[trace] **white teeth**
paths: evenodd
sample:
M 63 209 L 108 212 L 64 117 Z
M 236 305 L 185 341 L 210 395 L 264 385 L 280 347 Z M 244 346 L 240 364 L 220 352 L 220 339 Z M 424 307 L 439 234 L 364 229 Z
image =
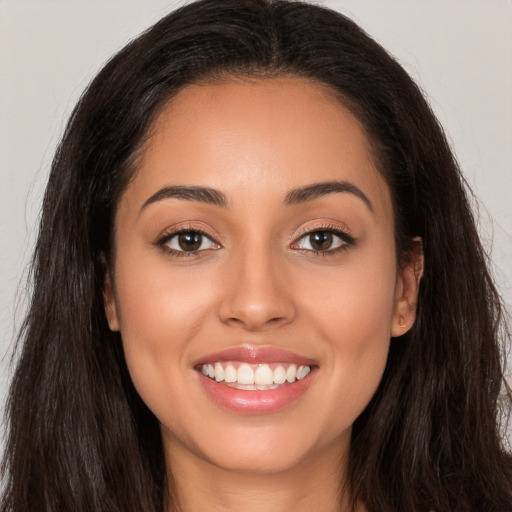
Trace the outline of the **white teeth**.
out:
M 310 369 L 308 366 L 300 366 L 297 371 L 297 379 L 300 380 L 302 379 L 309 373 Z
M 224 370 L 221 364 L 217 362 L 215 365 L 215 379 L 217 382 L 225 380 L 224 379 Z
M 228 364 L 224 372 L 224 378 L 225 382 L 229 383 L 233 383 L 237 381 L 238 376 L 237 375 L 237 371 L 233 366 Z
M 238 376 L 237 380 L 239 384 L 249 384 L 253 385 L 254 383 L 254 372 L 252 368 L 248 365 L 246 364 L 242 364 L 238 369 Z
M 278 366 L 274 371 L 274 379 L 273 379 L 275 384 L 283 384 L 286 380 L 286 373 L 285 369 L 281 366 Z
M 304 378 L 310 373 L 311 367 L 307 365 L 301 365 L 282 363 L 276 365 L 275 363 L 269 364 L 261 363 L 259 364 L 216 362 L 215 363 L 203 364 L 200 370 L 202 374 L 218 382 L 223 382 L 239 389 L 259 389 L 263 390 L 275 388 L 286 383 L 291 383 Z
M 274 378 L 273 372 L 271 368 L 267 365 L 260 365 L 257 369 L 255 373 L 254 380 L 256 385 L 269 385 L 273 384 Z
M 296 370 L 296 365 L 292 365 L 287 369 L 286 374 L 286 380 L 291 383 L 295 381 L 297 369 Z

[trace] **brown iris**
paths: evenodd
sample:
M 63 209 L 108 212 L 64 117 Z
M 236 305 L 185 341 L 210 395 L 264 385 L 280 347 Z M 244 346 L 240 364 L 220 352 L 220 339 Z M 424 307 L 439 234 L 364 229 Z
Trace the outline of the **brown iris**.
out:
M 184 251 L 194 251 L 199 249 L 201 245 L 203 236 L 201 233 L 193 232 L 183 233 L 179 234 L 178 239 L 178 243 L 180 248 Z
M 320 251 L 324 251 L 330 249 L 332 245 L 333 241 L 333 234 L 329 232 L 321 231 L 310 234 L 309 239 L 311 246 L 315 250 Z

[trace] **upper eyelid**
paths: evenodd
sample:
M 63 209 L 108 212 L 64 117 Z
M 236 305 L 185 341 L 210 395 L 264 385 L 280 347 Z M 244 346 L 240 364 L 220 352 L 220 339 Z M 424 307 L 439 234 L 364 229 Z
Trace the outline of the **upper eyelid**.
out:
M 322 232 L 322 231 L 331 233 L 342 241 L 342 246 L 348 246 L 353 245 L 356 241 L 354 237 L 350 235 L 339 230 L 317 229 L 312 231 L 304 233 L 304 234 L 296 238 L 294 242 L 292 242 L 291 246 L 293 249 L 297 249 L 300 247 L 293 247 L 300 243 L 304 239 L 309 235 L 313 234 L 317 232 Z M 328 252 L 332 249 L 329 249 L 324 252 Z
M 201 234 L 209 238 L 216 243 L 220 245 L 217 239 L 218 237 L 212 233 L 212 230 L 206 228 L 202 225 L 198 225 L 193 223 L 184 223 L 169 227 L 162 231 L 160 233 L 156 238 L 157 243 L 163 240 L 167 240 L 173 237 L 182 233 L 191 232 L 196 232 Z
M 220 245 L 212 236 L 198 229 L 192 230 L 181 230 L 170 232 L 166 234 L 165 233 L 156 241 L 157 245 L 164 245 L 174 238 L 184 233 L 197 233 L 207 238 L 216 245 Z
M 188 257 L 200 257 L 205 251 L 222 249 L 222 246 L 216 239 L 201 229 L 196 228 L 190 229 L 181 227 L 174 230 L 169 230 L 166 235 L 166 231 L 155 241 L 154 245 L 160 250 L 164 251 L 170 255 Z M 215 248 L 201 249 L 190 251 L 175 249 L 170 246 L 171 240 L 183 233 L 198 233 L 209 240 L 213 244 L 216 246 Z
M 328 231 L 336 233 L 340 233 L 347 236 L 347 237 L 354 238 L 354 237 L 350 229 L 344 224 L 340 223 L 336 223 L 333 221 L 318 221 L 318 224 L 312 224 L 310 223 L 304 224 L 297 230 L 292 233 L 288 238 L 288 242 L 293 242 L 308 234 L 320 231 Z

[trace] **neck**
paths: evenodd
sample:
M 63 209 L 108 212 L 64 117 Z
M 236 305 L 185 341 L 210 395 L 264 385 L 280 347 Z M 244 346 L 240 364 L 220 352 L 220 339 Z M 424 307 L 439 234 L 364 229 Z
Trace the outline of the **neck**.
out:
M 171 455 L 166 452 L 168 467 L 172 467 L 173 490 L 179 501 L 179 506 L 170 508 L 168 512 L 195 512 L 199 509 L 203 512 L 253 512 L 270 509 L 274 512 L 309 512 L 313 510 L 321 510 L 325 512 L 346 512 L 350 510 L 347 497 L 343 490 L 347 465 L 343 462 L 346 451 L 334 450 L 329 445 L 321 457 L 303 460 L 292 468 L 270 473 L 259 473 L 234 471 L 216 466 L 201 458 L 182 452 L 175 446 Z

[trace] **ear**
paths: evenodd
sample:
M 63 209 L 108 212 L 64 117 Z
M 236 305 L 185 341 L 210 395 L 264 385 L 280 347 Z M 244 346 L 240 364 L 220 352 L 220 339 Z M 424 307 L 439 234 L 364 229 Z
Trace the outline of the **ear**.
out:
M 107 271 L 104 284 L 103 293 L 104 307 L 107 320 L 109 326 L 112 331 L 119 331 L 120 327 L 114 290 L 113 282 L 111 276 L 110 271 Z
M 391 337 L 397 337 L 402 335 L 410 330 L 415 321 L 420 281 L 424 270 L 424 260 L 422 242 L 420 238 L 413 238 L 413 246 L 406 258 L 402 263 L 399 270 L 395 290 L 395 295 L 391 331 Z

